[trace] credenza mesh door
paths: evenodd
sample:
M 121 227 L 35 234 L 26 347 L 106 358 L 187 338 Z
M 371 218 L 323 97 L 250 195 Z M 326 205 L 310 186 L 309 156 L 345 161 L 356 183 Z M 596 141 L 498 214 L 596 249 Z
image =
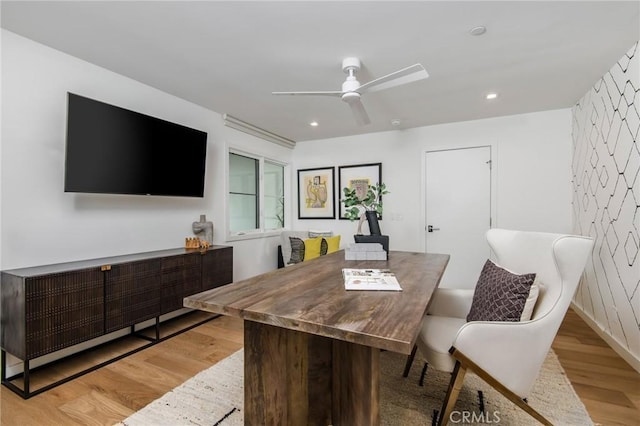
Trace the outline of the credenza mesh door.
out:
M 201 292 L 201 256 L 198 252 L 189 255 L 166 257 L 162 259 L 162 291 L 161 312 L 162 314 L 183 308 L 183 298 Z
M 32 359 L 85 341 L 104 334 L 104 305 L 103 274 L 99 268 L 75 271 L 25 278 L 26 359 Z
M 160 259 L 150 259 L 113 265 L 110 270 L 105 272 L 106 316 L 106 333 L 112 332 L 159 316 L 161 295 L 159 288 L 161 278 Z

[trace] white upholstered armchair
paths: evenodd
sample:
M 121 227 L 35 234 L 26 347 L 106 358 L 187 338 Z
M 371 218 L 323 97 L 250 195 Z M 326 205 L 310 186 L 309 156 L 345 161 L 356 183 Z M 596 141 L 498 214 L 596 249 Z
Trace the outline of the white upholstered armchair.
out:
M 496 259 L 496 264 L 516 274 L 534 273 L 541 284 L 538 298 L 530 320 L 516 321 L 467 321 L 474 296 L 474 290 L 452 289 L 441 288 L 437 290 L 416 342 L 417 348 L 425 358 L 429 366 L 438 370 L 453 372 L 448 391 L 440 413 L 438 424 L 446 424 L 454 407 L 467 369 L 472 370 L 485 381 L 543 424 L 551 424 L 539 413 L 529 406 L 526 400 L 572 299 L 580 279 L 593 244 L 591 238 L 555 234 L 492 229 L 487 232 L 487 239 Z M 416 348 L 408 361 L 404 372 L 407 376 Z

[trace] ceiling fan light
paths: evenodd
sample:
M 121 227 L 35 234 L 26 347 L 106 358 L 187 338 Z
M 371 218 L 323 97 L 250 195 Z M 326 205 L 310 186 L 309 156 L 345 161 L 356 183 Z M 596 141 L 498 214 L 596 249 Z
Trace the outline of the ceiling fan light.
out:
M 360 99 L 361 95 L 357 92 L 350 91 L 345 93 L 342 96 L 342 100 L 346 102 L 347 103 L 358 102 Z

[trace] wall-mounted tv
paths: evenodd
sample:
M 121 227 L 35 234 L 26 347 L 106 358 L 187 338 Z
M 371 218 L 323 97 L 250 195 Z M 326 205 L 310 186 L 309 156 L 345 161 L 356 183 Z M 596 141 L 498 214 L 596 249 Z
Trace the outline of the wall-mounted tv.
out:
M 203 197 L 204 189 L 207 133 L 177 124 L 74 94 L 68 93 L 66 154 L 64 192 Z

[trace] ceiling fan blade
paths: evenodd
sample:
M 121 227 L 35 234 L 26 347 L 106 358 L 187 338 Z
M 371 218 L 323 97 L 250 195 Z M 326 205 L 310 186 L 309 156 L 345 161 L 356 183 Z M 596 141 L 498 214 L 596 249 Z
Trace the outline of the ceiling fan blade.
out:
M 421 64 L 416 64 L 368 82 L 360 86 L 357 91 L 360 93 L 369 92 L 373 92 L 382 90 L 409 83 L 428 78 L 429 74 Z
M 352 101 L 348 103 L 352 111 L 357 124 L 360 126 L 364 126 L 365 125 L 370 124 L 370 119 L 361 101 L 357 100 L 358 101 Z
M 308 91 L 304 92 L 272 92 L 272 95 L 289 95 L 296 96 L 305 95 L 318 96 L 340 96 L 344 93 L 340 91 Z

